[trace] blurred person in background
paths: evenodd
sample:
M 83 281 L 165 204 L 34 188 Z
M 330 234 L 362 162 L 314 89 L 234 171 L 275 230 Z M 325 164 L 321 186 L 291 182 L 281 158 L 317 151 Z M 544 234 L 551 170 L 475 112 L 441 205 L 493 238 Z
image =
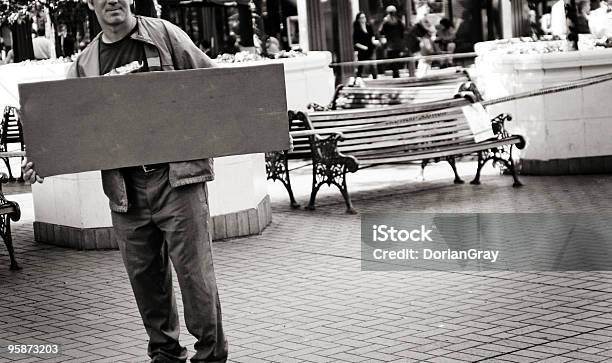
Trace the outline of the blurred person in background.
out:
M 581 0 L 577 5 L 577 11 L 578 9 L 576 20 L 575 29 L 578 34 L 590 34 L 590 31 L 588 23 L 590 8 L 590 2 L 585 0 Z
M 376 47 L 380 44 L 376 38 L 371 26 L 368 22 L 366 14 L 360 11 L 357 15 L 353 24 L 353 41 L 354 49 L 357 53 L 357 58 L 359 61 L 374 60 Z M 367 66 L 371 69 L 372 78 L 377 79 L 377 72 L 376 65 L 372 65 Z M 356 77 L 361 77 L 365 66 L 358 66 Z
M 455 39 L 455 29 L 451 20 L 447 18 L 442 18 L 436 28 L 435 40 L 436 54 L 450 54 L 454 53 L 456 48 Z M 453 66 L 453 59 L 450 57 L 441 61 L 441 67 Z
M 200 50 L 210 57 L 212 55 L 210 54 L 211 48 L 211 44 L 208 40 L 204 39 L 203 40 L 196 42 L 196 44 Z
M 416 33 L 419 38 L 419 42 L 420 50 L 416 55 L 420 55 L 425 57 L 437 54 L 435 45 L 433 40 L 435 35 L 436 30 L 434 26 L 426 19 L 428 18 L 423 18 L 417 25 L 417 31 Z M 422 77 L 426 75 L 431 68 L 432 60 L 420 59 L 418 63 L 416 74 L 417 77 Z
M 40 60 L 54 58 L 54 50 L 55 45 L 51 41 L 45 37 L 45 29 L 41 27 L 41 28 L 37 29 L 36 33 L 36 37 L 32 39 L 33 50 L 34 52 L 34 56 L 36 60 Z
M 235 54 L 241 52 L 240 48 L 238 44 L 238 40 L 236 36 L 232 34 L 230 34 L 227 38 L 225 45 L 221 50 L 221 54 Z
M 609 2 L 605 1 L 601 1 L 598 3 L 593 1 L 591 4 L 588 21 L 590 32 L 594 37 L 598 38 L 606 38 L 608 39 L 612 38 L 612 10 L 610 6 L 611 1 Z
M 547 6 L 544 14 L 541 16 L 540 21 L 540 25 L 543 35 L 547 35 L 551 34 L 552 18 L 551 20 L 551 7 Z
M 529 36 L 534 39 L 539 39 L 544 35 L 543 31 L 538 23 L 537 18 L 537 14 L 535 10 L 533 9 L 529 9 L 528 12 L 529 29 Z
M 57 57 L 63 57 L 67 58 L 72 56 L 75 51 L 74 47 L 75 43 L 73 38 L 69 32 L 68 33 L 68 28 L 66 24 L 62 23 L 58 25 L 58 30 L 56 44 L 56 53 Z
M 386 59 L 401 58 L 404 46 L 404 38 L 405 26 L 397 14 L 397 7 L 391 5 L 386 8 L 386 14 L 380 29 L 381 43 L 387 47 L 387 52 Z M 392 63 L 391 67 L 393 74 L 393 78 L 399 78 L 400 63 Z
M 280 43 L 278 39 L 272 36 L 271 36 L 266 39 L 265 47 L 266 45 L 266 53 L 270 58 L 274 58 L 281 52 L 281 48 Z

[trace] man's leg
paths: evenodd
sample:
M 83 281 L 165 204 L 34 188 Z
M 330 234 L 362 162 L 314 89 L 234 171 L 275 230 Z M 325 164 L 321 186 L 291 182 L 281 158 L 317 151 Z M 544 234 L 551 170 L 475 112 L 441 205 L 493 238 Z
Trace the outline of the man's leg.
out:
M 206 188 L 204 183 L 171 188 L 167 182 L 161 184 L 157 195 L 154 221 L 164 233 L 169 249 L 169 254 L 176 272 L 181 289 L 186 324 L 189 332 L 197 338 L 195 345 L 196 354 L 190 359 L 195 362 L 225 362 L 228 354 L 226 338 L 223 332 L 221 310 L 213 265 L 211 241 L 209 231 L 209 215 Z
M 172 284 L 172 275 L 166 246 L 163 242 L 163 233 L 153 224 L 147 196 L 147 182 L 136 175 L 126 175 L 130 208 L 127 213 L 112 213 L 113 226 L 140 313 L 146 330 L 149 337 L 148 354 L 154 361 L 167 362 L 184 362 L 187 358 L 187 350 L 180 346 L 178 339 L 180 333 L 178 314 Z
M 373 79 L 377 79 L 378 73 L 377 69 L 377 65 L 375 64 L 371 64 L 370 66 L 371 74 Z M 370 55 L 370 60 L 376 60 L 374 52 L 371 57 Z
M 395 62 L 391 65 L 393 76 L 393 78 L 399 78 L 400 74 L 399 71 L 400 67 L 400 63 Z M 398 58 L 400 57 L 401 52 L 397 50 L 390 50 L 389 53 L 388 57 L 391 59 Z

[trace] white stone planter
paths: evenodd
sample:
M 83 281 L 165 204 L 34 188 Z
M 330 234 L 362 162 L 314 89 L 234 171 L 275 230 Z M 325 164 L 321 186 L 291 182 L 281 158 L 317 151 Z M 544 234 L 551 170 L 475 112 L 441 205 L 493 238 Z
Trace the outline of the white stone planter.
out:
M 32 189 L 35 213 L 34 231 L 36 241 L 83 249 L 117 248 L 112 233 L 110 211 L 107 198 L 103 195 L 100 172 L 94 171 L 46 178 L 43 184 L 34 185 Z M 264 154 L 251 154 L 215 158 L 215 181 L 209 183 L 209 198 L 214 240 L 260 233 L 271 222 L 271 212 L 266 180 Z M 331 54 L 327 52 L 310 52 L 308 56 L 269 61 L 284 63 L 288 108 L 304 110 L 309 102 L 325 104 L 332 100 L 334 89 L 333 71 L 328 67 L 331 62 Z M 63 78 L 69 64 L 40 64 L 32 63 L 27 66 L 15 64 L 0 67 L 0 105 L 18 106 L 17 84 Z
M 612 172 L 612 124 L 609 120 L 612 115 L 612 105 L 607 99 L 612 92 L 612 81 L 584 88 L 509 102 L 489 107 L 492 116 L 502 112 L 510 113 L 514 120 L 507 125 L 511 132 L 525 136 L 528 146 L 519 153 L 522 173 L 552 174 Z M 512 94 L 566 83 L 578 79 L 612 72 L 612 49 L 603 49 L 540 54 L 489 54 L 481 48 L 476 61 L 476 83 L 487 99 L 491 99 Z

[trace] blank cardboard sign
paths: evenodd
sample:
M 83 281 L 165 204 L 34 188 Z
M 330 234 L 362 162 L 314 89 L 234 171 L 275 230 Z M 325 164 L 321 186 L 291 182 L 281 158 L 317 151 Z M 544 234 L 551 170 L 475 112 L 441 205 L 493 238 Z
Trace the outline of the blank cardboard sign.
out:
M 21 113 L 28 158 L 35 162 L 37 173 L 45 176 L 194 159 L 282 150 L 289 147 L 284 71 L 281 64 L 234 68 L 218 68 L 133 74 L 120 76 L 84 78 L 24 84 L 19 85 Z

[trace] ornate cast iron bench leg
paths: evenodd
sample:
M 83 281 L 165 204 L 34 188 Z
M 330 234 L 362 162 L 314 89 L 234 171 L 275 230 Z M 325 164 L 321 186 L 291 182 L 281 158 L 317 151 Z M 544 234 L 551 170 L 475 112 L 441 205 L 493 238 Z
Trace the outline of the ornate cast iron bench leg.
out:
M 325 139 L 320 139 L 318 136 L 316 140 L 311 141 L 313 144 L 312 156 L 313 154 L 313 175 L 311 197 L 307 209 L 311 210 L 315 210 L 316 196 L 321 186 L 325 184 L 329 186 L 334 185 L 339 189 L 345 201 L 347 208 L 347 213 L 352 214 L 356 214 L 351 201 L 347 186 L 346 177 L 347 172 L 353 172 L 359 169 L 355 157 L 345 156 L 338 152 L 337 147 L 337 142 L 342 139 L 340 135 L 332 135 Z
M 334 185 L 339 189 L 344 199 L 347 208 L 346 212 L 349 214 L 355 214 L 357 213 L 353 206 L 347 187 L 346 176 L 347 171 L 345 166 L 341 165 L 337 165 L 331 166 L 320 164 L 317 165 L 313 164 L 313 176 L 312 189 L 309 203 L 306 208 L 309 210 L 315 210 L 316 196 L 321 186 L 325 184 L 329 186 Z
M 0 187 L 0 206 L 2 209 L 2 214 L 0 214 L 0 236 L 3 240 L 9 253 L 10 263 L 10 270 L 19 270 L 20 268 L 15 258 L 10 225 L 11 220 L 17 222 L 21 216 L 19 205 L 15 202 L 6 200 L 2 192 L 1 185 Z M 0 184 L 7 182 L 9 178 L 6 174 L 0 172 Z
M 478 165 L 476 175 L 474 179 L 469 183 L 476 185 L 480 185 L 480 176 L 482 167 L 490 160 L 496 163 L 499 162 L 506 166 L 511 173 L 514 181 L 513 187 L 519 187 L 523 185 L 518 178 L 518 177 L 512 156 L 512 150 L 514 145 L 508 145 L 500 147 L 486 150 L 478 152 Z
M 518 178 L 517 172 L 515 166 L 512 155 L 512 151 L 515 146 L 519 149 L 523 149 L 525 146 L 525 141 L 521 136 L 521 142 L 515 144 L 502 146 L 486 150 L 480 151 L 478 154 L 478 164 L 476 176 L 470 183 L 476 185 L 480 184 L 480 175 L 482 167 L 486 164 L 487 161 L 491 160 L 495 163 L 502 163 L 512 175 L 514 180 L 513 187 L 519 187 L 523 185 Z M 500 114 L 491 120 L 492 130 L 495 135 L 499 138 L 506 138 L 511 136 L 505 128 L 505 122 L 513 119 L 509 114 Z
M 447 161 L 450 165 L 454 173 L 455 178 L 454 181 L 455 184 L 463 184 L 464 182 L 459 176 L 456 168 L 455 157 L 454 157 L 451 156 L 446 158 Z
M 285 150 L 281 152 L 274 152 L 266 153 L 266 165 L 267 179 L 270 179 L 274 181 L 278 180 L 284 185 L 288 192 L 290 200 L 291 207 L 295 209 L 301 207 L 295 200 L 291 185 L 288 165 L 288 161 Z
M 4 215 L 0 217 L 0 236 L 3 239 L 9 254 L 10 262 L 10 270 L 19 270 L 22 268 L 18 264 L 15 257 L 13 245 L 10 225 L 10 221 L 12 217 L 8 215 Z
M 9 254 L 10 262 L 10 270 L 17 270 L 21 269 L 18 264 L 15 257 L 13 245 L 12 240 L 11 228 L 10 224 L 11 220 L 17 222 L 20 218 L 21 214 L 19 206 L 16 202 L 7 201 L 4 197 L 0 190 L 0 203 L 4 208 L 8 207 L 12 209 L 12 212 L 4 214 L 0 216 L 0 236 L 3 240 L 5 244 Z
M 7 181 L 14 181 L 15 179 L 12 174 L 12 170 L 10 165 L 9 158 L 2 158 L 6 166 L 9 176 Z

